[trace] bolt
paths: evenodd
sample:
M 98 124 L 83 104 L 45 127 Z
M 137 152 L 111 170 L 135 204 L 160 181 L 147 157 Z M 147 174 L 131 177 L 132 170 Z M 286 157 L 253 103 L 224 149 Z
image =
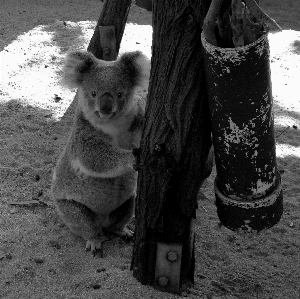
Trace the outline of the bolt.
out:
M 110 49 L 106 47 L 104 49 L 103 47 L 103 52 L 106 56 L 107 55 L 110 53 Z
M 159 278 L 158 281 L 159 285 L 162 286 L 167 286 L 168 282 L 168 278 L 164 276 L 163 276 Z
M 110 31 L 107 31 L 107 37 L 110 39 L 114 37 L 114 32 L 112 30 L 108 30 Z
M 174 262 L 178 259 L 178 255 L 177 252 L 173 251 L 169 251 L 167 255 L 167 259 L 172 262 Z

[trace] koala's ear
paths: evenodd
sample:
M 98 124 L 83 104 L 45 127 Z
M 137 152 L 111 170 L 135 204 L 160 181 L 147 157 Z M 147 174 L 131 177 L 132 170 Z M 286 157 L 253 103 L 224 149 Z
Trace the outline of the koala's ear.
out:
M 127 74 L 131 81 L 134 87 L 148 88 L 150 73 L 151 65 L 150 61 L 147 57 L 146 55 L 139 51 L 135 51 L 133 52 L 129 52 L 122 54 L 122 55 L 119 59 L 119 63 L 121 67 L 123 72 Z
M 63 70 L 63 74 L 62 83 L 67 86 L 71 88 L 77 87 L 81 85 L 83 78 L 84 74 L 89 71 L 91 67 L 95 64 L 97 60 L 93 54 L 89 52 L 85 51 L 81 51 L 77 50 L 79 51 L 73 51 L 68 53 L 65 60 Z

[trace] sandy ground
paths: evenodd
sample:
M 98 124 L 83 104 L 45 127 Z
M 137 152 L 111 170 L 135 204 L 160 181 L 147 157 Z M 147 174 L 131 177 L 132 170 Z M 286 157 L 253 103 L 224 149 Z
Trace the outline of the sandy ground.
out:
M 86 49 L 102 7 L 102 2 L 94 0 L 83 1 L 77 0 L 1 0 L 0 5 L 0 172 L 0 298 L 12 299 L 57 298 L 177 298 L 178 296 L 158 292 L 151 287 L 142 285 L 133 278 L 130 268 L 132 245 L 117 238 L 105 243 L 104 258 L 94 257 L 84 250 L 84 242 L 70 233 L 58 217 L 49 196 L 52 171 L 72 125 L 72 109 L 68 109 L 76 93 L 62 87 L 60 83 L 62 60 L 66 52 L 71 49 Z M 280 1 L 262 0 L 262 6 L 284 29 L 283 33 L 270 34 L 271 59 L 278 165 L 282 173 L 284 193 L 284 214 L 279 224 L 259 234 L 246 235 L 234 233 L 223 227 L 219 227 L 214 200 L 213 183 L 215 171 L 202 188 L 196 225 L 196 263 L 195 286 L 181 295 L 193 298 L 235 298 L 300 299 L 300 178 L 300 95 L 299 89 L 300 59 L 300 7 L 299 0 Z M 131 10 L 120 52 L 139 49 L 151 57 L 151 14 L 133 5 Z

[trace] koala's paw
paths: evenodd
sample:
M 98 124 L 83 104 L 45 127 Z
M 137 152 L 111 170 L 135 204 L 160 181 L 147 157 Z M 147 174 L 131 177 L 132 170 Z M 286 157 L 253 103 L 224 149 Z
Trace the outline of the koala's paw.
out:
M 133 231 L 126 227 L 124 228 L 123 229 L 119 231 L 115 231 L 114 233 L 120 237 L 124 239 L 129 241 L 133 239 L 134 233 Z
M 100 257 L 103 257 L 103 252 L 102 243 L 103 243 L 108 240 L 108 238 L 103 236 L 101 237 L 95 238 L 88 240 L 87 240 L 85 249 L 87 250 L 85 251 L 91 251 L 94 257 L 96 254 L 96 252 L 98 252 L 100 253 Z

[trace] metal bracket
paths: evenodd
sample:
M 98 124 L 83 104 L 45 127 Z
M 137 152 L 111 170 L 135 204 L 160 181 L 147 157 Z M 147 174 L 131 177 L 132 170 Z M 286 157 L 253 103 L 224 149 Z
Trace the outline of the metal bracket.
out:
M 117 57 L 116 46 L 115 27 L 116 26 L 99 26 L 100 40 L 101 47 L 103 52 L 103 59 L 107 61 L 117 60 L 116 59 Z
M 178 294 L 180 293 L 180 276 L 181 268 L 182 248 L 182 244 L 175 243 L 173 244 L 158 243 L 157 246 L 156 262 L 155 275 L 155 282 L 154 287 L 161 291 L 173 293 Z

